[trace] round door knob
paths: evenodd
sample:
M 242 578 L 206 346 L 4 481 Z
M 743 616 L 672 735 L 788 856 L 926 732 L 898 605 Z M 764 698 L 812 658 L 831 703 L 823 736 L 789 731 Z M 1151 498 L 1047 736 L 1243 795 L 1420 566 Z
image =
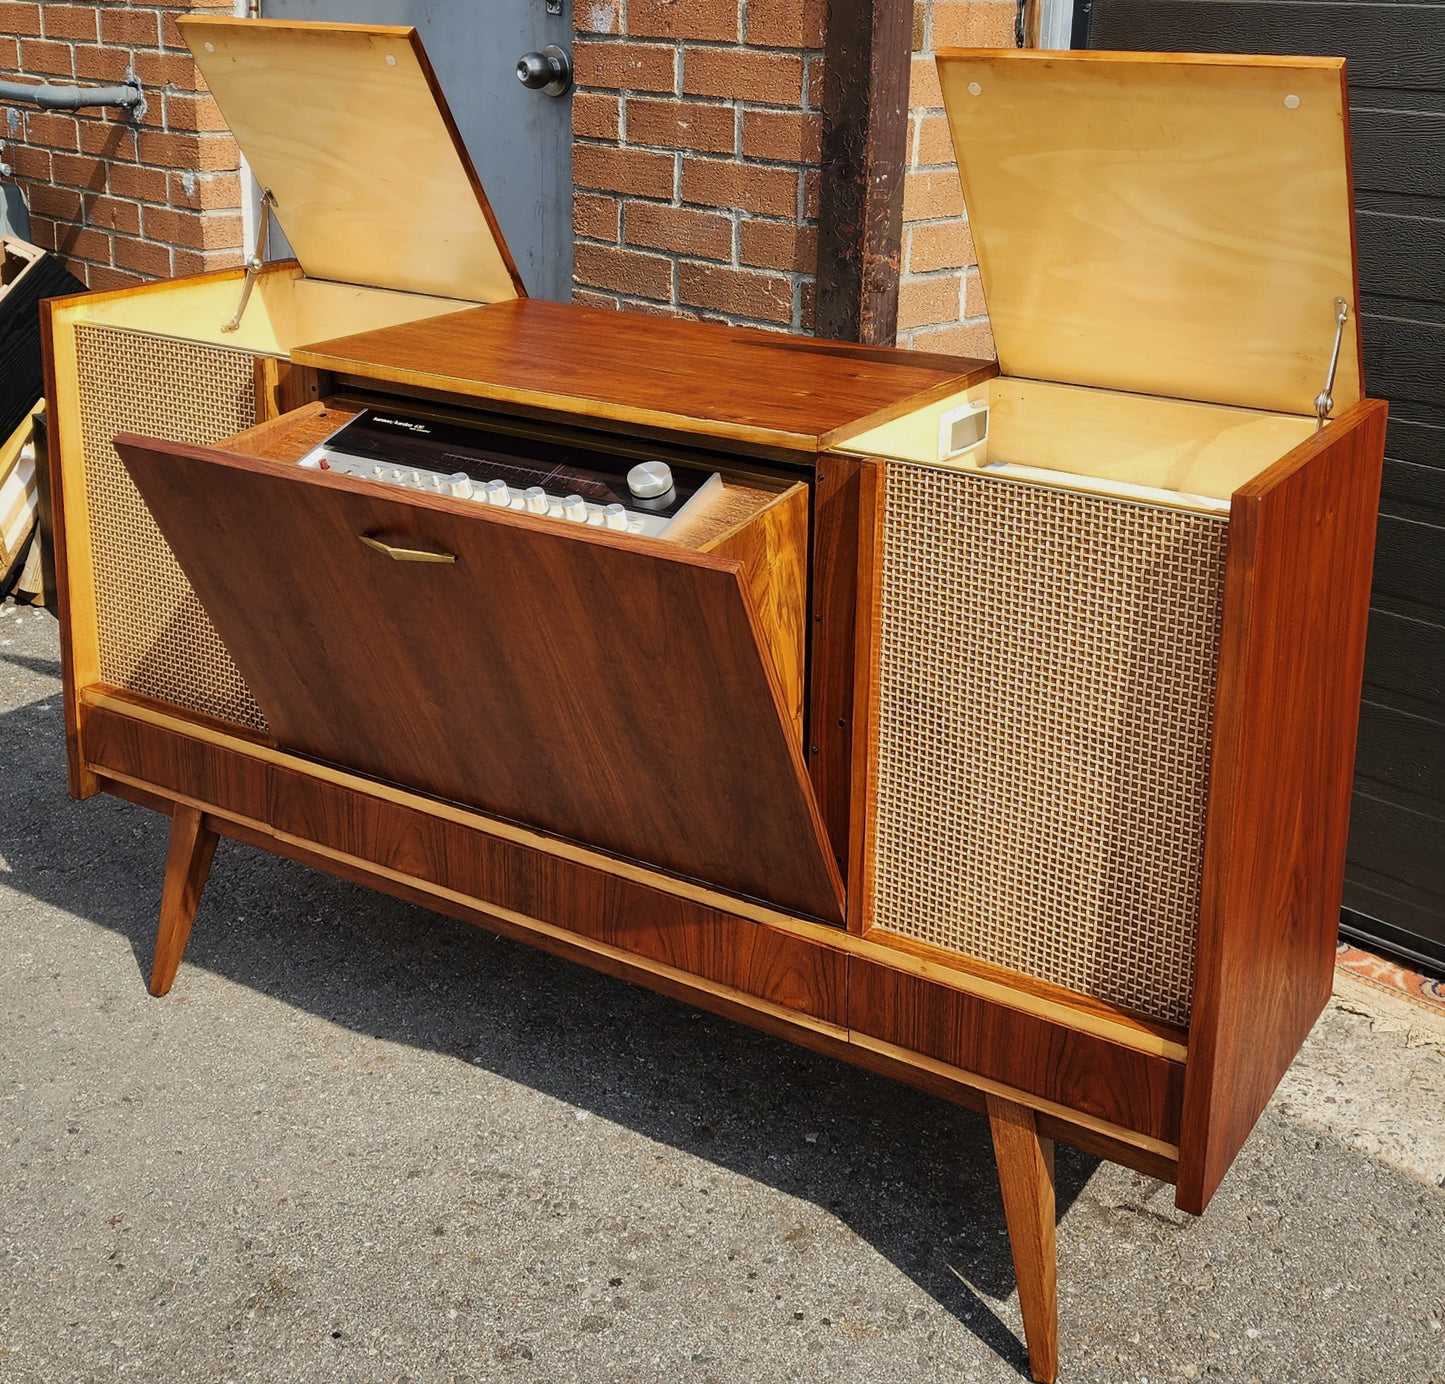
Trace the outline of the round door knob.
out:
M 548 45 L 541 51 L 524 54 L 517 62 L 517 78 L 525 87 L 543 91 L 552 96 L 561 96 L 569 90 L 572 82 L 572 65 L 570 55 L 556 44 Z
M 628 472 L 627 483 L 631 494 L 638 499 L 652 499 L 666 495 L 673 487 L 673 480 L 670 468 L 666 463 L 659 461 L 646 461 L 635 466 Z

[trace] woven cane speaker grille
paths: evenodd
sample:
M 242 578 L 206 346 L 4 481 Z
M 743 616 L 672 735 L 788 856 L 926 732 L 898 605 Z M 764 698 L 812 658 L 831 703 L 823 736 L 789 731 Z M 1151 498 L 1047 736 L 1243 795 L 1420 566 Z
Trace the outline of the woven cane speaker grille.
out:
M 1217 518 L 929 467 L 891 465 L 886 482 L 875 854 L 875 922 L 880 926 L 1176 1023 L 1187 1023 L 1192 982 L 1227 522 Z
M 265 720 L 117 455 L 111 440 L 122 430 L 196 444 L 212 443 L 255 423 L 253 358 L 250 354 L 109 328 L 78 326 L 76 336 L 81 425 L 96 591 L 101 677 L 105 682 L 221 718 L 263 730 Z

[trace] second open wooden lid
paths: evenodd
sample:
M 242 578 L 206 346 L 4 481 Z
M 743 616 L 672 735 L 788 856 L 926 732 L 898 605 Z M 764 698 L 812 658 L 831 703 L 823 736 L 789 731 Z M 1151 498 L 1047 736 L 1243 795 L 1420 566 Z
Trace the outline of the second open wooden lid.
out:
M 308 23 L 192 16 L 177 23 L 258 181 L 275 195 L 276 215 L 304 271 L 311 277 L 487 303 L 524 296 L 525 291 L 414 27 Z
M 1338 410 L 1357 401 L 1362 392 L 1343 59 L 944 50 L 938 66 L 1001 370 L 1012 375 L 1310 415 L 1325 381 L 1336 329 L 1334 299 L 1350 307 L 1333 395 Z

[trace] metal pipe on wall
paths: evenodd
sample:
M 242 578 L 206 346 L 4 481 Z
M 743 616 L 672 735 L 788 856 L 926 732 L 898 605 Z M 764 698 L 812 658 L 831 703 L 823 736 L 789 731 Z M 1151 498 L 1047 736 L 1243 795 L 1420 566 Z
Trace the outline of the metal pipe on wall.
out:
M 42 83 L 25 83 L 0 80 L 0 101 L 27 103 L 46 110 L 70 111 L 101 106 L 117 106 L 128 108 L 138 119 L 145 111 L 145 96 L 138 80 L 132 79 L 124 84 L 99 87 Z

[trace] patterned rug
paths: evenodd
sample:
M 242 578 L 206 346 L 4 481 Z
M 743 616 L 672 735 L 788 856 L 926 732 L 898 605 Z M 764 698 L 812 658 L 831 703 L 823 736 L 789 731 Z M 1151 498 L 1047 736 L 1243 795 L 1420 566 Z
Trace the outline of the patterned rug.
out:
M 1403 996 L 1427 1008 L 1445 1014 L 1445 980 L 1427 977 L 1341 941 L 1337 947 L 1336 969 L 1383 990 Z

